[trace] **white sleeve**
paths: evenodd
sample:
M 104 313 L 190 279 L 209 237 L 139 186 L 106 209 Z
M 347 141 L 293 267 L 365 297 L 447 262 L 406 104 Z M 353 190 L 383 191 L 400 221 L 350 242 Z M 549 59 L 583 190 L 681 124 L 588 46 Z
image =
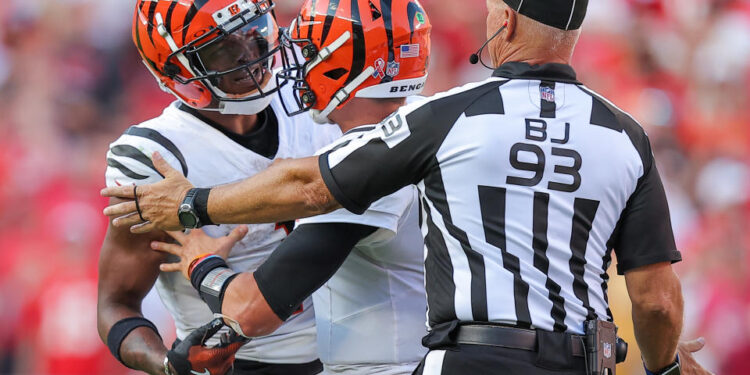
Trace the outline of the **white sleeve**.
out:
M 297 224 L 324 223 L 348 223 L 365 225 L 379 228 L 379 230 L 366 238 L 368 243 L 383 242 L 390 240 L 397 234 L 399 225 L 400 218 L 408 212 L 412 204 L 416 204 L 416 188 L 413 186 L 407 186 L 393 194 L 383 197 L 372 204 L 367 211 L 360 215 L 355 214 L 343 208 L 329 213 L 299 220 Z
M 184 171 L 183 166 L 176 156 L 170 151 L 157 142 L 143 137 L 125 134 L 111 144 L 106 155 L 107 167 L 105 174 L 106 186 L 140 185 L 151 184 L 164 179 L 155 168 L 151 159 L 152 153 L 157 150 L 171 166 L 179 171 Z

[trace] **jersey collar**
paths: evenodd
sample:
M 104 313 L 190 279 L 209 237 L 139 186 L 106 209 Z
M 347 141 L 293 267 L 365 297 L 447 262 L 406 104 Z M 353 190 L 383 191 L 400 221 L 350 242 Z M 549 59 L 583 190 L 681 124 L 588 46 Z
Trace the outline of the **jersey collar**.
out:
M 581 84 L 576 78 L 576 74 L 574 70 L 571 66 L 563 64 L 553 63 L 538 65 L 531 65 L 527 63 L 519 62 L 506 62 L 494 71 L 493 77 L 501 77 L 513 79 L 528 79 L 552 81 L 559 82 L 577 84 Z

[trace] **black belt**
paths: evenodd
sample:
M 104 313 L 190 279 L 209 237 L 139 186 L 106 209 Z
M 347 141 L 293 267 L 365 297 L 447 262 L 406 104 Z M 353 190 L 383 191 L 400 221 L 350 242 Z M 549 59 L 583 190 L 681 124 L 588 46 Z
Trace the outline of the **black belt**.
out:
M 528 329 L 493 325 L 461 325 L 458 331 L 456 341 L 461 344 L 484 345 L 532 351 L 537 351 L 537 331 Z M 584 357 L 583 336 L 577 335 L 571 335 L 571 355 L 579 357 Z

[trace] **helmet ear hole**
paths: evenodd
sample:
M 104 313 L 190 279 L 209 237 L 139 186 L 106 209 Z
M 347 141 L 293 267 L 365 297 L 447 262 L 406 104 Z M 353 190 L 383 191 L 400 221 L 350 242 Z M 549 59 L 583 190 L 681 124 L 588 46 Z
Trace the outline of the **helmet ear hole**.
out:
M 163 69 L 164 74 L 170 78 L 172 78 L 176 76 L 180 72 L 180 68 L 177 65 L 170 62 L 166 62 Z
M 343 68 L 336 68 L 338 69 L 333 69 L 323 74 L 327 77 L 333 80 L 338 80 L 345 74 L 349 71 Z
M 310 43 L 309 43 L 302 48 L 301 52 L 303 57 L 307 59 L 311 59 L 315 57 L 318 53 L 318 49 L 317 48 L 314 44 Z

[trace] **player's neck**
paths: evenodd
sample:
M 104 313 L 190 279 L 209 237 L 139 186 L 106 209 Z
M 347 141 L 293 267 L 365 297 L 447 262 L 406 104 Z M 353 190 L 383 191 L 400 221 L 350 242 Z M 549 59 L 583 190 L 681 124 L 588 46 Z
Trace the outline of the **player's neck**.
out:
M 228 115 L 213 111 L 199 111 L 201 115 L 219 125 L 228 131 L 237 134 L 246 134 L 254 130 L 258 124 L 258 115 Z
M 378 124 L 404 104 L 404 100 L 354 98 L 343 107 L 332 112 L 328 118 L 338 125 L 342 132 L 345 133 L 354 128 L 364 125 Z

